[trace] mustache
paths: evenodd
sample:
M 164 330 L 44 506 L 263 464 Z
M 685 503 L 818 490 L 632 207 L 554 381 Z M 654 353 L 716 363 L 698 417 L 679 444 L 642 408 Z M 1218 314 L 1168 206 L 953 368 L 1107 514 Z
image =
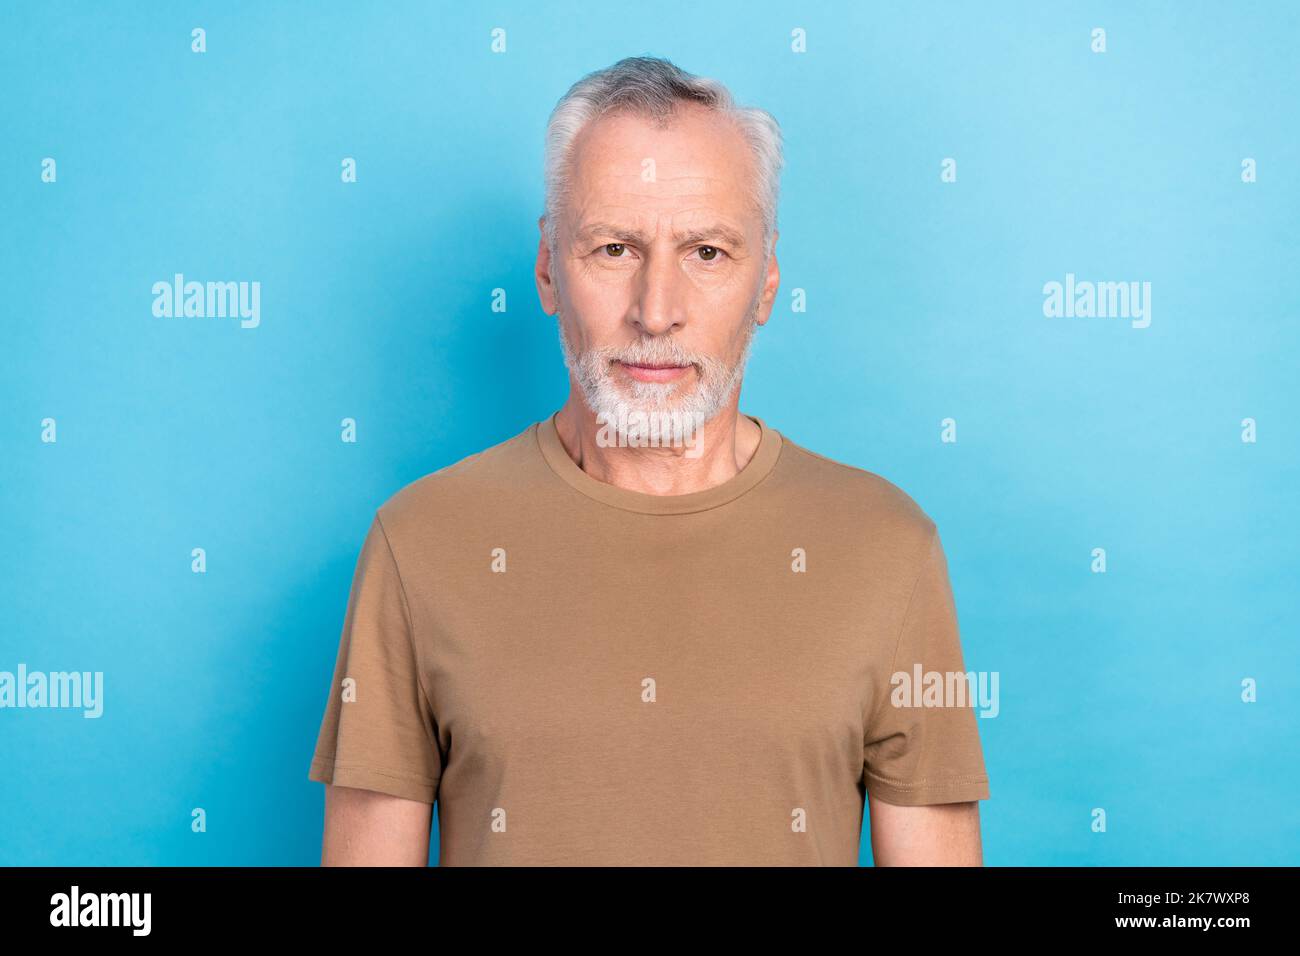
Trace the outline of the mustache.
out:
M 694 366 L 698 368 L 714 361 L 712 356 L 697 353 L 683 347 L 677 342 L 670 339 L 647 339 L 623 346 L 609 346 L 593 349 L 591 354 L 606 364 L 617 362 L 638 365 L 659 365 Z

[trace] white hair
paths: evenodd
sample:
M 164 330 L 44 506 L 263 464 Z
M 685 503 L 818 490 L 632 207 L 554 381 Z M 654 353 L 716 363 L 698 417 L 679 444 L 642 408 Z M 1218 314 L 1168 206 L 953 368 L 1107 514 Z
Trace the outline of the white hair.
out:
M 719 81 L 689 74 L 663 58 L 640 56 L 625 58 L 604 69 L 587 74 L 571 86 L 551 112 L 546 132 L 544 170 L 546 196 L 544 212 L 546 240 L 553 253 L 557 247 L 559 211 L 568 197 L 573 140 L 589 122 L 614 111 L 646 117 L 664 126 L 671 121 L 678 102 L 694 102 L 731 118 L 747 141 L 757 169 L 756 203 L 763 220 L 763 252 L 765 260 L 771 253 L 776 228 L 780 173 L 783 165 L 781 129 L 773 116 L 763 109 L 737 106 L 728 89 Z

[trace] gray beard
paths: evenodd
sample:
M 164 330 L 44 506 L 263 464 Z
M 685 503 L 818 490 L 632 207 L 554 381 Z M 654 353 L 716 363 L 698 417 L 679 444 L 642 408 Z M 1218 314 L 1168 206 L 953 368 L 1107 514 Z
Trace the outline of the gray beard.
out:
M 757 304 L 750 315 L 740 356 L 733 365 L 713 357 L 687 353 L 672 337 L 644 337 L 631 346 L 590 349 L 578 355 L 565 333 L 562 313 L 557 312 L 557 325 L 566 366 L 577 381 L 585 402 L 600 424 L 615 430 L 620 444 L 645 444 L 648 430 L 656 435 L 667 429 L 669 420 L 676 431 L 696 432 L 705 423 L 715 418 L 726 406 L 741 381 L 756 328 Z M 615 360 L 656 364 L 693 364 L 697 375 L 694 384 L 633 382 L 624 385 L 615 380 L 611 365 Z

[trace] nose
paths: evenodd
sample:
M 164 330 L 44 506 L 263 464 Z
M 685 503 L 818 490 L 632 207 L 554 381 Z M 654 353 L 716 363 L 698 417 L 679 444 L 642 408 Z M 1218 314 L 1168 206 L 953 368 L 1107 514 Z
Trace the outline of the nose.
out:
M 686 279 L 671 255 L 656 251 L 650 255 L 645 266 L 639 271 L 636 292 L 628 314 L 628 322 L 642 334 L 649 336 L 670 334 L 680 330 L 686 322 Z

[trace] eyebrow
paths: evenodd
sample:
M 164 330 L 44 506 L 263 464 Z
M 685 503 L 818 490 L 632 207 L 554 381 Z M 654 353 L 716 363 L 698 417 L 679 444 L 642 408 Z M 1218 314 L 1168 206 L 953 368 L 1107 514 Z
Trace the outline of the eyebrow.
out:
M 738 249 L 743 249 L 746 245 L 743 234 L 727 225 L 718 223 L 696 229 L 675 232 L 672 237 L 681 245 L 691 245 L 715 240 Z M 579 240 L 585 240 L 599 235 L 610 236 L 620 242 L 628 242 L 642 246 L 649 245 L 649 238 L 639 231 L 631 230 L 608 222 L 592 222 L 585 225 L 577 231 L 576 235 Z

